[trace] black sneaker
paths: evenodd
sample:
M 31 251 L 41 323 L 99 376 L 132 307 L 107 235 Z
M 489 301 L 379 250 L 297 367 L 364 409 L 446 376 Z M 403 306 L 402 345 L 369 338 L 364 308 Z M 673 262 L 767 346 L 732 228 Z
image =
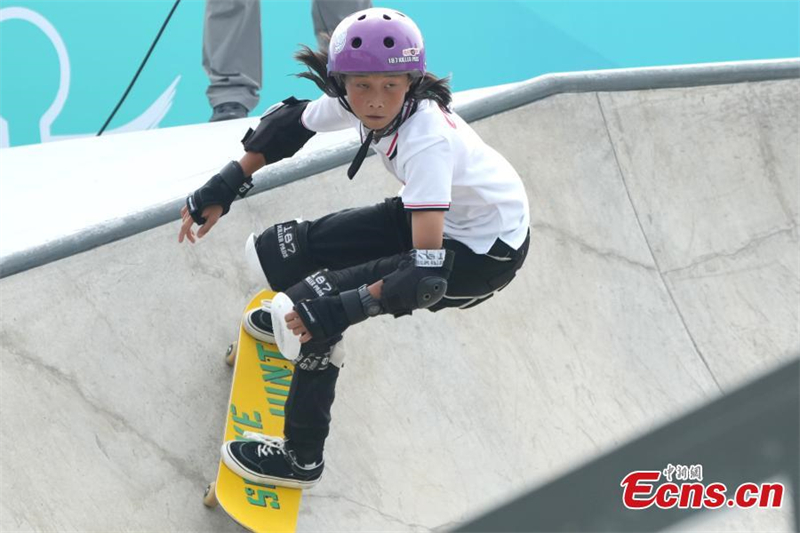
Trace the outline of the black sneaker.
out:
M 244 320 L 243 325 L 247 333 L 256 339 L 266 343 L 275 344 L 275 340 L 271 317 L 271 300 L 262 300 L 262 307 L 248 312 Z
M 222 447 L 222 459 L 225 465 L 236 474 L 247 480 L 255 483 L 281 486 L 300 489 L 307 489 L 313 487 L 319 482 L 324 466 L 324 461 L 320 458 L 317 462 L 301 465 L 297 460 L 293 450 L 286 450 L 284 439 L 245 431 L 244 438 L 252 440 L 232 441 L 226 442 Z
M 236 102 L 226 102 L 213 107 L 213 112 L 209 122 L 213 122 L 244 118 L 248 116 L 249 110 L 243 105 Z

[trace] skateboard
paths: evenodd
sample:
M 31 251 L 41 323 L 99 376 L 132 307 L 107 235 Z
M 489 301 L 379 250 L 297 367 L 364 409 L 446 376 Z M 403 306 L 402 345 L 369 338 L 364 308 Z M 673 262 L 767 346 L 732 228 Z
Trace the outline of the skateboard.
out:
M 241 440 L 245 431 L 258 432 L 268 435 L 283 437 L 284 409 L 295 367 L 279 353 L 277 346 L 259 341 L 250 336 L 240 323 L 238 340 L 229 346 L 225 359 L 227 364 L 234 367 L 223 442 L 236 439 Z M 302 492 L 297 489 L 258 484 L 247 481 L 231 471 L 220 461 L 216 479 L 206 489 L 203 501 L 207 507 L 220 506 L 237 523 L 253 532 L 295 532 Z M 251 299 L 242 315 L 261 306 L 262 299 L 272 299 L 275 293 L 262 290 Z

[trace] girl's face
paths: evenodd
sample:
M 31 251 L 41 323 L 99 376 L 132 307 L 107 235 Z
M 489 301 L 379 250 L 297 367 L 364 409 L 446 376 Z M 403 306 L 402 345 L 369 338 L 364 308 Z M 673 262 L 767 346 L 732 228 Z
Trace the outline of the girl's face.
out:
M 345 87 L 350 105 L 356 115 L 367 128 L 374 130 L 380 130 L 388 126 L 401 110 L 406 95 L 411 85 L 410 76 L 403 74 L 390 75 L 382 74 L 370 74 L 368 75 L 346 75 L 345 80 Z

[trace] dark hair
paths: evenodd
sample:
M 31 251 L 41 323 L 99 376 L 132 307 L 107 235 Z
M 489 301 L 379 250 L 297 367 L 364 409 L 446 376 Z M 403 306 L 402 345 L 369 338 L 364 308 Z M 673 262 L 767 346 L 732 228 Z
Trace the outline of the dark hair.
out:
M 304 78 L 312 81 L 326 94 L 332 97 L 342 98 L 346 95 L 343 85 L 338 77 L 329 76 L 327 71 L 328 55 L 327 51 L 315 51 L 305 45 L 301 45 L 301 49 L 294 55 L 295 59 L 306 66 L 308 71 L 296 74 L 297 77 Z M 441 108 L 449 109 L 452 100 L 452 96 L 449 82 L 450 78 L 439 78 L 427 72 L 422 78 L 414 80 L 409 91 L 409 97 L 418 100 L 430 99 L 438 103 Z

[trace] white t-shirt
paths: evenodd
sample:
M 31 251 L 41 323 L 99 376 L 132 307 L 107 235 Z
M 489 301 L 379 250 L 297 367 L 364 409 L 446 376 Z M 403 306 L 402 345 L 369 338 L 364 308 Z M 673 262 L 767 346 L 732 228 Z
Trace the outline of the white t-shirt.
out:
M 498 238 L 517 250 L 525 240 L 529 224 L 529 205 L 522 181 L 512 166 L 495 150 L 483 142 L 470 126 L 455 113 L 447 114 L 433 100 L 424 100 L 394 134 L 381 139 L 371 147 L 378 153 L 387 169 L 403 184 L 400 194 L 406 210 L 445 210 L 444 236 L 461 242 L 480 254 L 486 254 Z M 358 130 L 363 142 L 369 132 L 356 116 L 344 109 L 336 98 L 324 95 L 306 107 L 301 118 L 303 125 L 311 131 L 320 132 L 334 131 L 352 127 Z M 402 112 L 409 113 L 409 105 Z

